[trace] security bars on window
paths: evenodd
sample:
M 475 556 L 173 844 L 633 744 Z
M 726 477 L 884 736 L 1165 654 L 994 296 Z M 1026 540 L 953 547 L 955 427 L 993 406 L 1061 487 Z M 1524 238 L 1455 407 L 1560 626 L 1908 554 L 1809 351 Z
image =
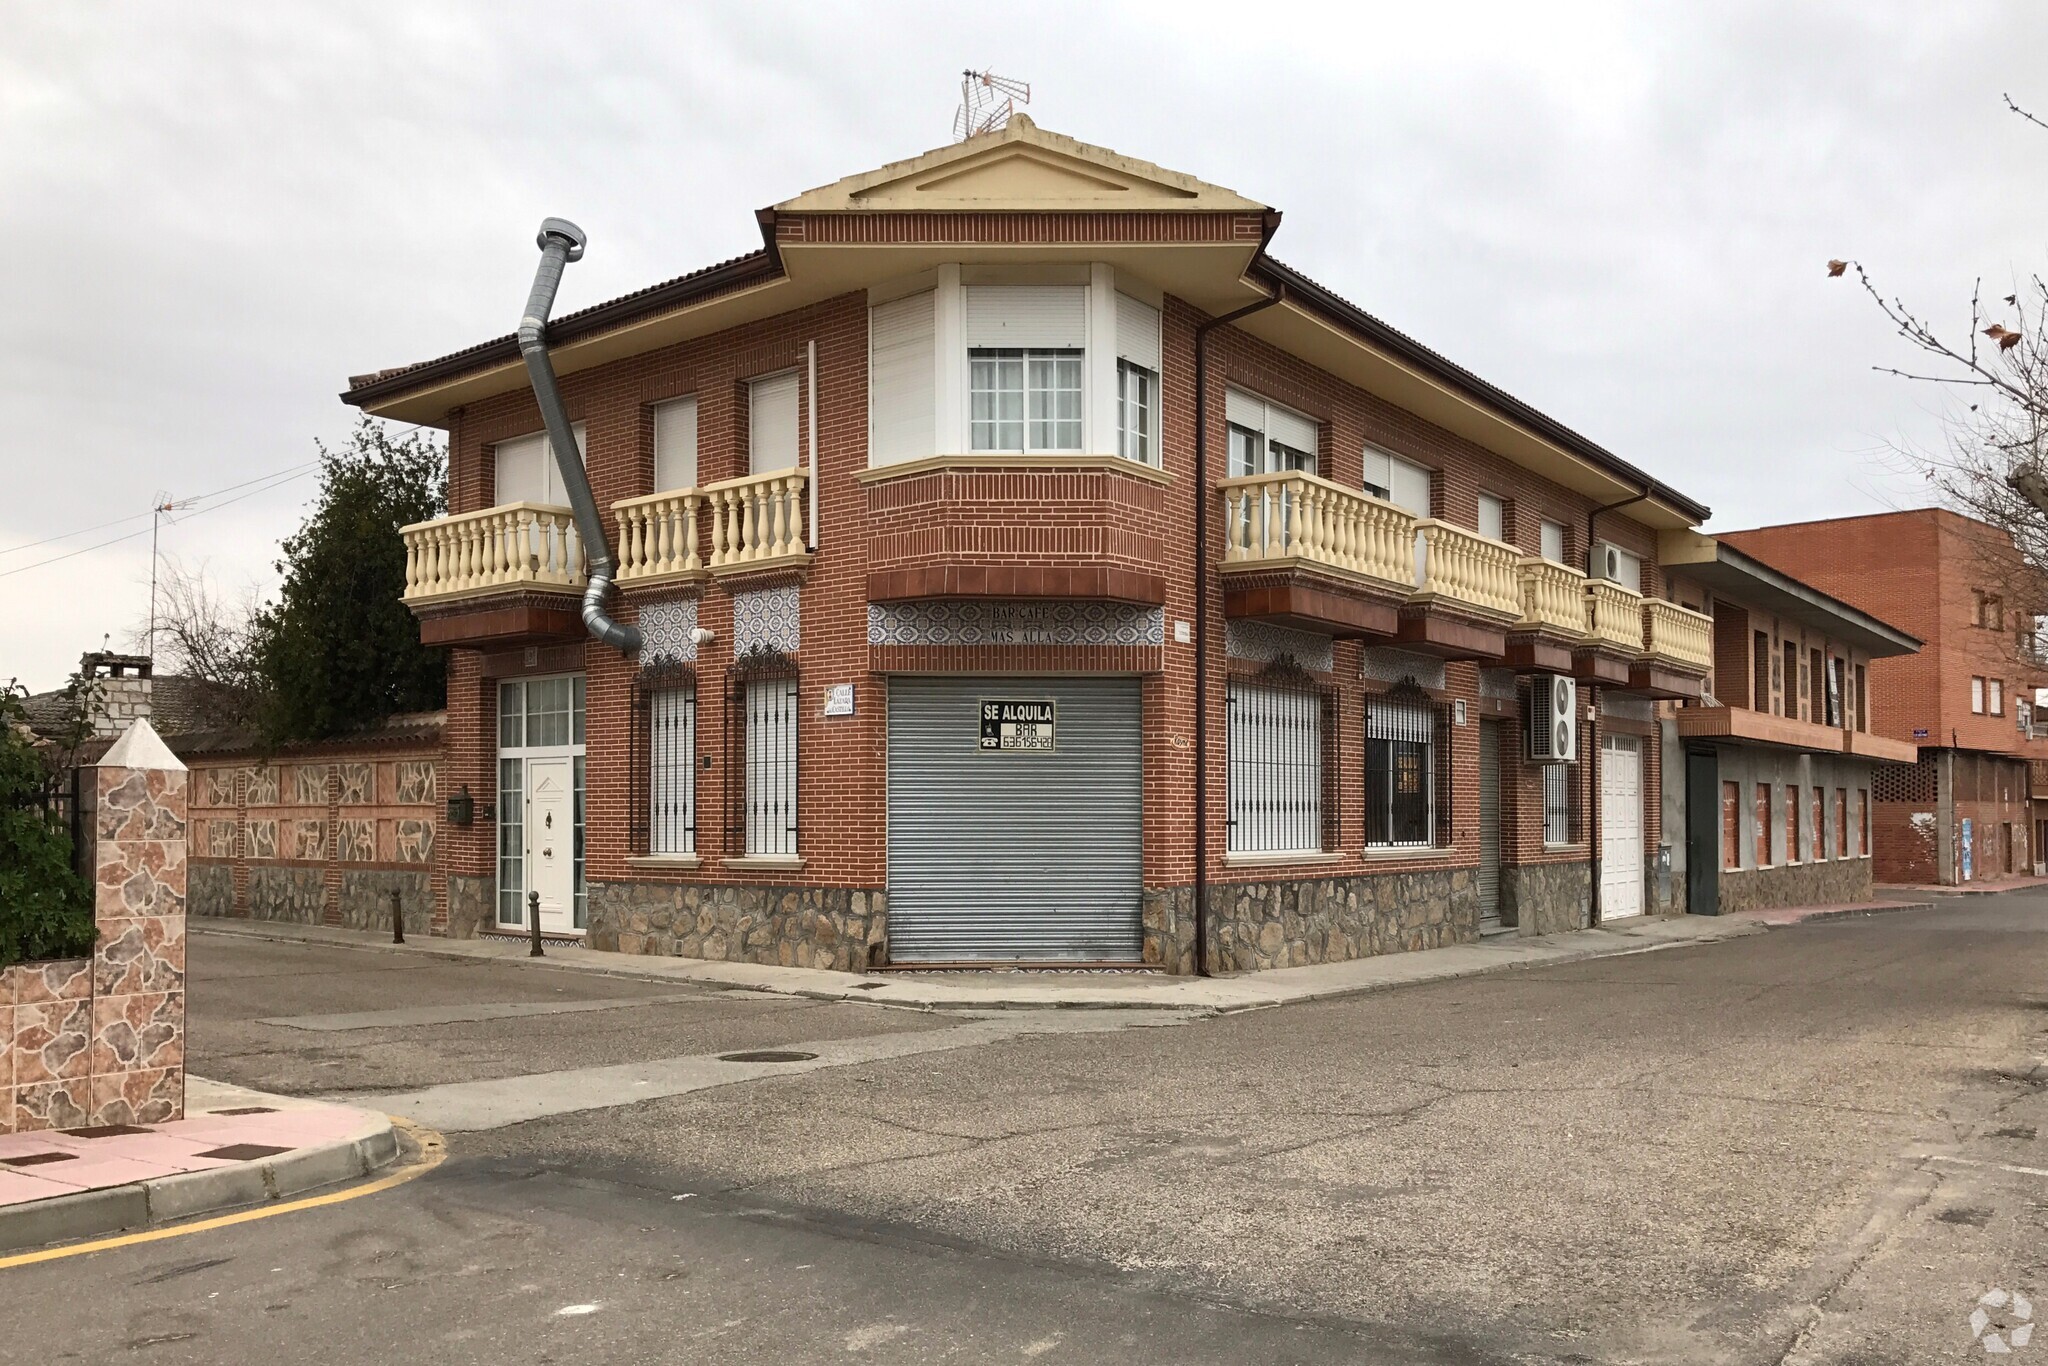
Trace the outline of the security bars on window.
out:
M 1436 743 L 1437 710 L 1429 705 L 1368 698 L 1366 712 L 1366 769 L 1365 802 L 1366 842 L 1369 847 L 1430 847 L 1435 829 L 1441 776 Z
M 1544 826 L 1544 841 L 1547 846 L 1562 846 L 1570 844 L 1572 840 L 1572 768 L 1564 764 L 1550 764 L 1543 768 Z
M 685 666 L 673 666 L 644 672 L 636 682 L 635 727 L 633 742 L 635 809 L 634 849 L 654 855 L 695 853 L 696 731 L 697 714 L 695 674 Z
M 1318 692 L 1232 681 L 1228 694 L 1228 743 L 1229 851 L 1234 852 L 1284 852 L 1321 850 L 1324 834 L 1323 799 L 1323 699 Z
M 747 656 L 729 670 L 727 752 L 737 760 L 726 765 L 731 814 L 727 848 L 736 840 L 746 856 L 794 856 L 798 851 L 798 757 L 799 683 L 795 659 L 771 650 Z

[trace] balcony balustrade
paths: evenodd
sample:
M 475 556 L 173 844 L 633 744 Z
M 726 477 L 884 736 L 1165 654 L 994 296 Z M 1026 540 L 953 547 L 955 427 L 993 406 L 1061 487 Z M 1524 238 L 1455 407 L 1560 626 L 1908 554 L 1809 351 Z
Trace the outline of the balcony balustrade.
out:
M 1230 478 L 1221 482 L 1226 515 L 1225 572 L 1299 563 L 1411 592 L 1416 584 L 1415 517 L 1394 505 L 1301 471 Z
M 807 564 L 806 499 L 810 472 L 803 469 L 789 469 L 708 484 L 700 492 L 710 512 L 710 554 L 705 565 L 713 575 L 747 572 Z
M 1520 592 L 1520 616 L 1512 629 L 1518 632 L 1541 632 L 1574 643 L 1585 634 L 1587 617 L 1585 578 L 1583 573 L 1566 565 L 1536 557 L 1523 557 L 1518 564 L 1518 584 Z
M 1649 659 L 1703 675 L 1712 664 L 1712 617 L 1661 599 L 1648 599 L 1643 604 L 1644 655 Z
M 693 578 L 705 573 L 707 568 L 700 547 L 699 513 L 704 504 L 704 495 L 696 488 L 625 500 L 612 504 L 618 532 L 618 583 L 622 586 L 644 586 Z
M 407 552 L 405 602 L 409 605 L 435 603 L 520 589 L 580 591 L 586 583 L 587 563 L 569 508 L 520 502 L 408 525 L 400 531 Z
M 1631 659 L 1641 655 L 1645 647 L 1643 600 L 1640 594 L 1607 579 L 1589 579 L 1586 584 L 1585 611 L 1585 643 L 1589 646 L 1606 649 Z
M 1514 547 L 1440 520 L 1426 519 L 1415 523 L 1420 545 L 1416 591 L 1410 596 L 1413 602 L 1444 602 L 1508 622 L 1518 617 L 1522 609 L 1521 585 L 1518 580 L 1518 555 Z

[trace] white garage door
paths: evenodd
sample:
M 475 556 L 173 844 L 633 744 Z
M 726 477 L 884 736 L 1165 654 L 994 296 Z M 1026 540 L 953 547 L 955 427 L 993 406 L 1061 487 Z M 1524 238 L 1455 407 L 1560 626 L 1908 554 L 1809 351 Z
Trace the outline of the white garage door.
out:
M 1137 962 L 1141 953 L 1142 836 L 1141 706 L 1136 679 L 892 678 L 888 688 L 888 843 L 889 953 L 892 962 L 1014 961 Z
M 1636 736 L 1610 735 L 1603 740 L 1601 759 L 1601 920 L 1609 921 L 1643 914 L 1643 823 L 1641 742 Z

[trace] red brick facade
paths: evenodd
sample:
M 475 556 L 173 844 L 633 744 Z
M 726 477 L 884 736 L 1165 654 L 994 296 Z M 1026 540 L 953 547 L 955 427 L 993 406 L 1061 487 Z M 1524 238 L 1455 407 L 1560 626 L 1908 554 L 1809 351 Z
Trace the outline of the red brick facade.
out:
M 1961 881 L 1963 821 L 1970 821 L 1972 878 L 2026 871 L 2040 855 L 2031 809 L 2025 760 L 2048 757 L 2048 742 L 2021 732 L 2019 713 L 2048 675 L 2024 642 L 2034 612 L 2048 600 L 2027 574 L 2009 540 L 1989 526 L 1937 508 L 1760 528 L 1726 535 L 1725 541 L 1922 639 L 1920 653 L 1870 662 L 1871 730 L 1920 745 L 1920 765 L 1879 772 L 1875 815 L 1878 880 L 1901 883 Z M 1973 709 L 1973 680 L 1983 689 Z M 1997 712 L 1989 694 L 1997 681 Z

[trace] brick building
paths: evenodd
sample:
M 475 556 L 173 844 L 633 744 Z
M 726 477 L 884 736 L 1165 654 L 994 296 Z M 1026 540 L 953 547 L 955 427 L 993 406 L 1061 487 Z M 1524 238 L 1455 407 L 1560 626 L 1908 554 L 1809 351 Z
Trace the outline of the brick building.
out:
M 1920 653 L 1872 660 L 1872 728 L 1878 734 L 1916 746 L 1917 763 L 1880 770 L 1875 795 L 1876 876 L 1884 882 L 1949 884 L 2036 870 L 2048 845 L 2036 796 L 2048 796 L 2048 788 L 2029 776 L 2048 774 L 2048 745 L 2034 719 L 2034 697 L 2048 679 L 2036 637 L 2037 614 L 2047 600 L 2006 533 L 1945 509 L 1932 508 L 1768 527 L 1724 535 L 1725 541 L 1924 640 Z
M 611 949 L 849 969 L 958 962 L 1146 963 L 1172 972 L 1314 963 L 1469 940 L 1494 927 L 1544 933 L 1653 909 L 1663 828 L 1658 699 L 1696 699 L 1711 660 L 1711 620 L 1671 600 L 1658 537 L 1699 525 L 1707 509 L 1323 289 L 1267 253 L 1280 215 L 1235 193 L 1016 121 L 1002 130 L 813 190 L 761 212 L 762 250 L 552 321 L 547 342 L 619 573 L 608 611 L 643 637 L 630 655 L 586 637 L 577 618 L 586 560 L 514 337 L 353 381 L 344 399 L 369 413 L 449 432 L 451 514 L 408 530 L 408 595 L 427 641 L 451 647 L 441 792 L 475 794 L 475 820 L 439 831 L 443 933 L 520 932 L 535 901 L 542 929 Z
M 1873 733 L 1871 723 L 1887 685 L 1871 664 L 1909 655 L 1920 647 L 1915 638 L 1712 537 L 1682 531 L 1664 534 L 1661 555 L 1676 600 L 1713 617 L 1714 662 L 1702 698 L 1670 705 L 1662 725 L 1666 754 L 1663 798 L 1672 840 L 1673 884 L 1689 912 L 1710 913 L 1799 905 L 1855 903 L 1869 898 L 1873 879 L 1872 799 L 1892 767 L 1916 761 L 1916 746 Z

